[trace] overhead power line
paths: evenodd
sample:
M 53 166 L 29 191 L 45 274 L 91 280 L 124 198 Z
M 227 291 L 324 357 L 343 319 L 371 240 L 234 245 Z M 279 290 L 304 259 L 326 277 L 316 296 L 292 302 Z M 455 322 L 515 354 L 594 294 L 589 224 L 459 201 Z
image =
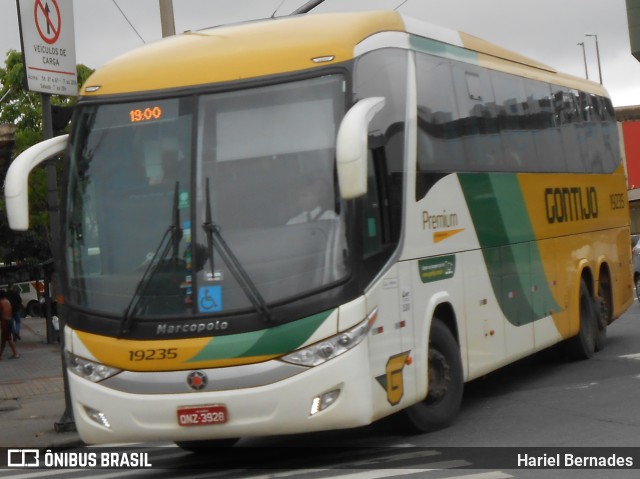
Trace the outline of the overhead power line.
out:
M 114 4 L 118 9 L 124 18 L 136 34 L 141 40 L 145 45 L 147 43 L 144 39 L 136 29 L 132 23 L 117 3 L 116 0 L 112 0 Z

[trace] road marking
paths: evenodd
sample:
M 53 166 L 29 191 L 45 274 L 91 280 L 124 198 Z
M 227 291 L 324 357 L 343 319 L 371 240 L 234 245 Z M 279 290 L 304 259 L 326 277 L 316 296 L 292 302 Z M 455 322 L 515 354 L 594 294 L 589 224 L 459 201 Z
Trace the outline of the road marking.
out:
M 627 359 L 631 359 L 640 360 L 640 353 L 636 353 L 634 354 L 630 354 L 618 356 L 621 358 Z
M 514 477 L 514 476 L 504 473 L 500 471 L 493 471 L 489 472 L 465 475 L 449 477 L 446 479 L 506 479 Z
M 412 468 L 410 469 L 379 469 L 339 475 L 331 476 L 331 479 L 382 479 L 388 477 L 393 477 L 431 472 L 443 469 L 442 468 L 434 469 L 426 469 Z M 514 476 L 499 471 L 490 471 L 492 472 L 475 473 L 449 477 L 448 479 L 507 479 Z M 277 473 L 269 475 L 254 476 L 246 479 L 273 479 L 302 473 L 313 472 L 320 472 L 323 470 L 302 470 L 298 471 L 292 471 L 289 473 Z M 451 463 L 457 462 L 466 463 L 463 465 L 469 465 L 464 461 L 448 461 Z M 336 471 L 336 469 L 325 470 L 327 472 Z
M 442 454 L 438 451 L 432 450 L 428 450 L 426 451 L 422 451 L 407 453 L 387 455 L 385 456 L 380 456 L 364 460 L 353 462 L 344 463 L 341 465 L 358 466 L 367 465 L 386 462 L 393 462 L 401 460 L 420 458 L 438 455 Z
M 586 389 L 593 386 L 597 386 L 599 384 L 595 382 L 590 382 L 592 383 L 582 384 L 578 384 L 566 387 L 565 389 L 568 390 L 582 389 Z
M 250 476 L 246 476 L 245 479 L 271 479 L 288 477 L 293 476 L 302 476 L 307 474 L 311 474 L 325 472 L 329 472 L 333 469 L 300 469 L 296 470 L 281 472 L 276 472 L 268 474 L 262 474 Z
M 380 479 L 390 477 L 390 478 L 400 476 L 418 474 L 433 471 L 433 469 L 420 469 L 417 468 L 413 469 L 384 469 L 365 471 L 355 473 L 336 476 L 331 479 Z

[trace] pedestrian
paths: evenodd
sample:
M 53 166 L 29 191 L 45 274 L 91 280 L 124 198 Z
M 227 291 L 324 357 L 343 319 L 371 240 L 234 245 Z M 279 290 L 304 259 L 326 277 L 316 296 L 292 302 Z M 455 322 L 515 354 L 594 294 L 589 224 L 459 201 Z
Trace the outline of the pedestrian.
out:
M 15 284 L 9 283 L 7 291 L 8 299 L 11 303 L 13 315 L 13 337 L 14 341 L 21 340 L 20 333 L 21 328 L 22 310 L 23 309 L 22 300 L 19 290 Z
M 13 339 L 13 321 L 12 308 L 6 291 L 2 290 L 0 293 L 0 321 L 1 325 L 0 332 L 0 360 L 2 357 L 6 344 L 8 343 L 10 348 L 13 353 L 12 359 L 16 359 L 20 357 L 16 350 L 16 349 Z

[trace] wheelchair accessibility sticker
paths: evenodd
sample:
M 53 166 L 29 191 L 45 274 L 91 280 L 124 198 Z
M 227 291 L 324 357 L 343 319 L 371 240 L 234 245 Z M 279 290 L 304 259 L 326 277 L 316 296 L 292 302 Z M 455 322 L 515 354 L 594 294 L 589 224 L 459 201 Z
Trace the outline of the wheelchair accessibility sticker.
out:
M 206 286 L 199 288 L 198 295 L 198 307 L 200 312 L 216 312 L 222 310 L 222 286 Z

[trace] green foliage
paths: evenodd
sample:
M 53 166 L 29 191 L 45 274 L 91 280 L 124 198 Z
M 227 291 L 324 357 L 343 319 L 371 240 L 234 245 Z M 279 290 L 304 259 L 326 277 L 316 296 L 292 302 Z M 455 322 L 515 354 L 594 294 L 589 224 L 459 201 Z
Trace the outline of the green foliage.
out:
M 12 124 L 16 126 L 14 157 L 29 147 L 43 140 L 42 111 L 41 94 L 25 90 L 23 57 L 21 53 L 10 49 L 6 56 L 4 68 L 0 68 L 0 124 Z M 38 262 L 51 258 L 50 237 L 50 228 L 47 197 L 47 175 L 44 167 L 40 167 L 31 172 L 29 183 L 30 231 L 25 232 L 17 232 L 10 230 L 7 220 L 4 196 L 0 196 L 0 262 L 25 261 Z M 71 106 L 75 104 L 76 97 L 54 96 L 50 97 L 52 105 Z M 83 65 L 77 65 L 78 82 L 81 86 L 94 71 Z M 3 184 L 6 171 L 0 171 L 0 176 Z

